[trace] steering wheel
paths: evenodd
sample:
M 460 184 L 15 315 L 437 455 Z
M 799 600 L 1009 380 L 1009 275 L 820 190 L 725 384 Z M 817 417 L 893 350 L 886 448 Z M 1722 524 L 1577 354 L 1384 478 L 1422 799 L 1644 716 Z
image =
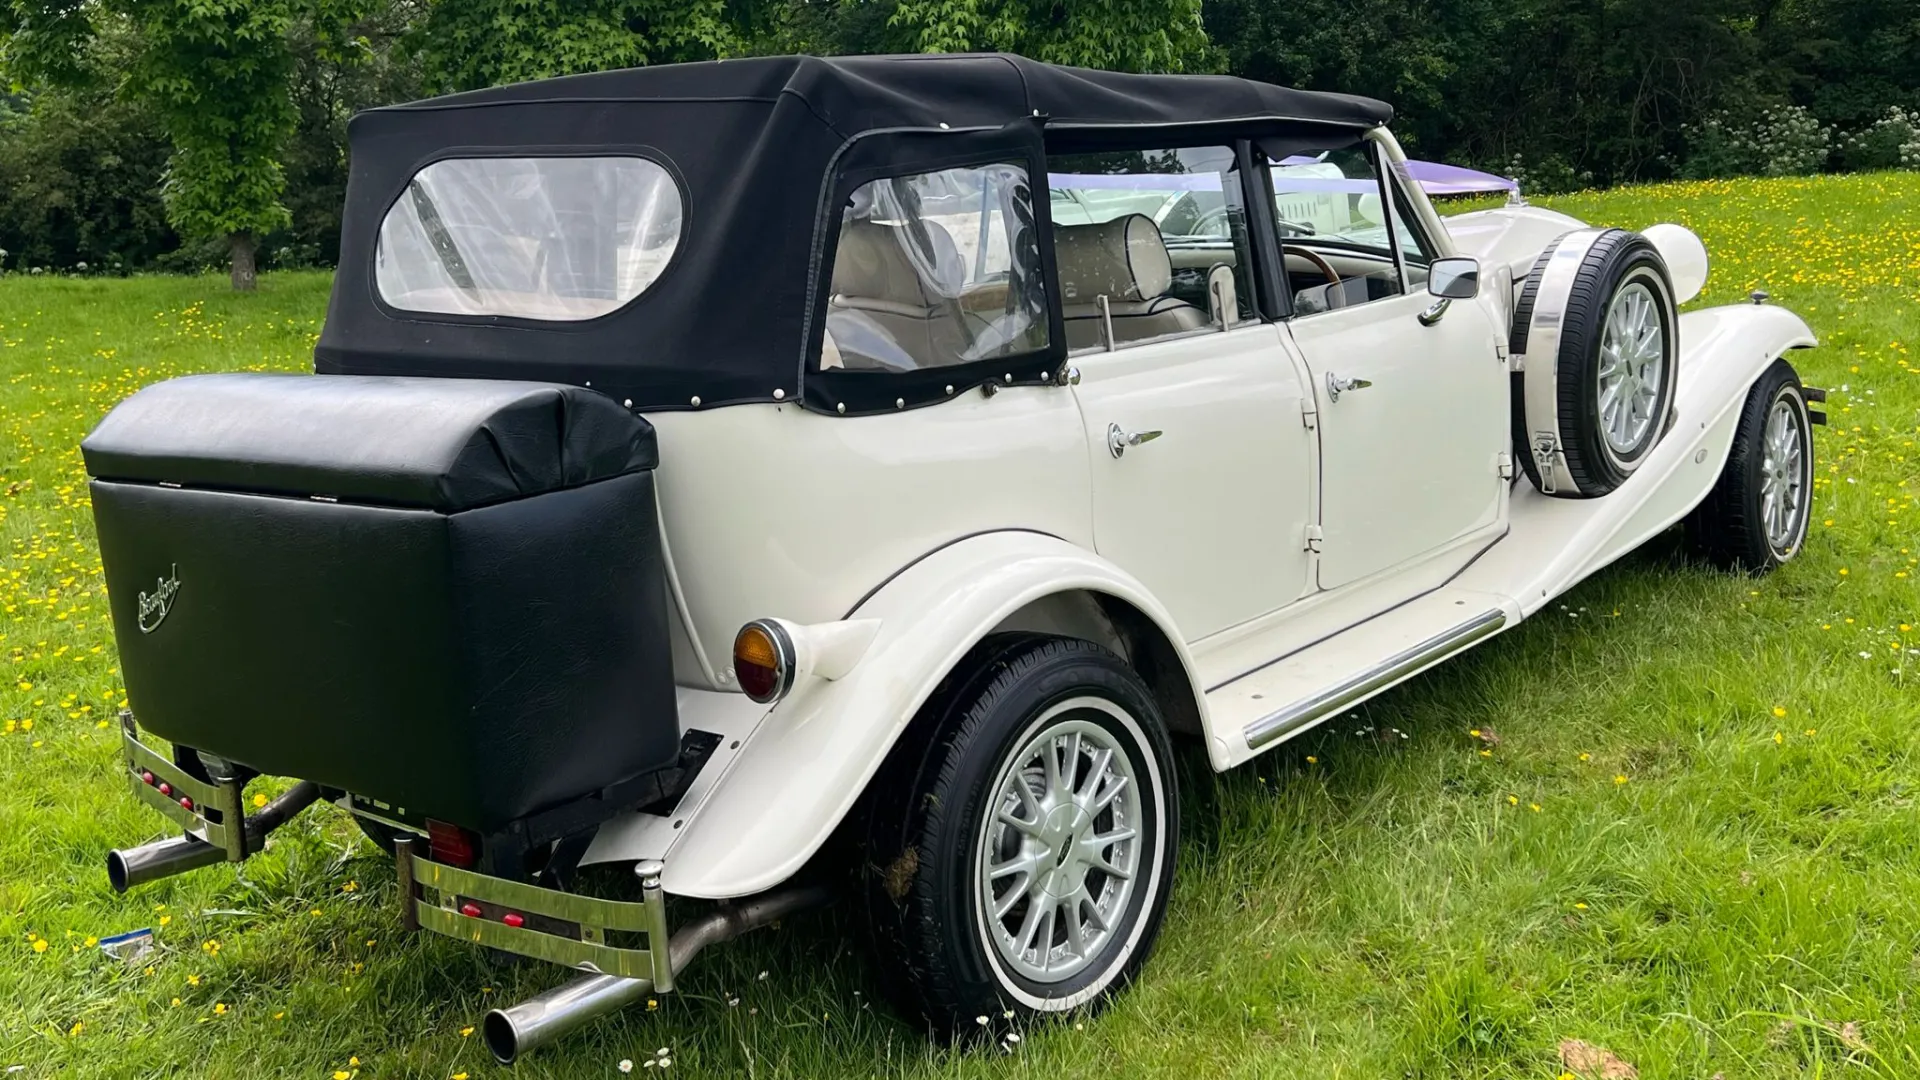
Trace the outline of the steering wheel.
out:
M 1337 270 L 1321 255 L 1311 249 L 1295 245 L 1282 245 L 1283 257 L 1288 254 L 1295 254 L 1310 262 L 1328 279 L 1329 285 L 1326 293 L 1328 309 L 1344 306 L 1344 294 L 1339 287 L 1342 280 Z

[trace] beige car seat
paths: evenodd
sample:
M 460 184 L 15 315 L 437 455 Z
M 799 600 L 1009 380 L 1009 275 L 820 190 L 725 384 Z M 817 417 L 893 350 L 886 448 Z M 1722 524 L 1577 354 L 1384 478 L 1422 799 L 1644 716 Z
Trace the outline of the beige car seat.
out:
M 1160 231 L 1149 217 L 1133 214 L 1094 224 L 1059 226 L 1054 230 L 1067 342 L 1069 350 L 1102 345 L 1099 296 L 1107 296 L 1115 345 L 1208 327 L 1210 319 L 1206 311 L 1166 294 L 1172 284 L 1172 264 Z
M 904 371 L 955 364 L 966 355 L 970 343 L 956 299 L 941 292 L 943 287 L 957 293 L 965 277 L 965 263 L 949 233 L 935 222 L 922 222 L 932 249 L 923 259 L 909 253 L 913 238 L 905 227 L 854 219 L 843 224 L 834 260 L 822 358 L 822 368 Z

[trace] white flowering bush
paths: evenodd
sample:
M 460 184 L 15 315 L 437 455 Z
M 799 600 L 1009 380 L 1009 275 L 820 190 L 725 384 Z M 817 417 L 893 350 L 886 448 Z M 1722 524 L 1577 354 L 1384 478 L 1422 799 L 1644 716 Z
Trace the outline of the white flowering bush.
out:
M 1524 194 L 1557 194 L 1584 190 L 1592 187 L 1593 176 L 1590 171 L 1576 169 L 1559 156 L 1550 155 L 1538 160 L 1528 160 L 1516 151 L 1505 163 L 1490 170 L 1513 180 L 1519 184 Z
M 1794 105 L 1779 105 L 1742 120 L 1724 110 L 1710 115 L 1700 123 L 1682 129 L 1689 150 L 1681 172 L 1691 179 L 1745 175 L 1772 176 L 1807 175 L 1825 168 L 1833 148 L 1833 129 L 1819 121 L 1808 109 Z
M 1892 105 L 1885 114 L 1868 127 L 1845 136 L 1840 140 L 1837 151 L 1844 168 L 1851 170 L 1906 169 L 1920 171 L 1920 109 L 1912 110 Z

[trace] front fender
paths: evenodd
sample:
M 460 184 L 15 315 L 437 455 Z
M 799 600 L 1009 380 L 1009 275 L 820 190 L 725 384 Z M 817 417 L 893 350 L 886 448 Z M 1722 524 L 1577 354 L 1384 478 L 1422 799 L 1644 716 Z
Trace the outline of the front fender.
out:
M 815 853 L 857 800 L 901 733 L 947 672 L 995 626 L 1027 604 L 1050 594 L 1081 590 L 1110 595 L 1133 605 L 1159 625 L 1191 674 L 1191 661 L 1165 610 L 1137 581 L 1091 551 L 1047 534 L 1011 530 L 968 538 L 934 552 L 892 577 L 848 617 L 880 620 L 880 629 L 859 663 L 840 679 L 807 679 L 756 725 L 713 792 L 686 821 L 665 857 L 664 888 L 672 894 L 712 898 L 739 896 L 764 890 L 790 877 Z
M 1815 346 L 1814 334 L 1792 311 L 1769 305 L 1734 305 L 1683 312 L 1678 323 L 1679 367 L 1672 427 L 1625 483 L 1606 496 L 1594 499 L 1555 499 L 1526 486 L 1515 490 L 1509 508 L 1510 535 L 1454 581 L 1455 586 L 1506 594 L 1515 598 L 1528 616 L 1570 588 L 1676 523 L 1705 498 L 1724 469 L 1747 392 L 1767 366 L 1790 350 Z

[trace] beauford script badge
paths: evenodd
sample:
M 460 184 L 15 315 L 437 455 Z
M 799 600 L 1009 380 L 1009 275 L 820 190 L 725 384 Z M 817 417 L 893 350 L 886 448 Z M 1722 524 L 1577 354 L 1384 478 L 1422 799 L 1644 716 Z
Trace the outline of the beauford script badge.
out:
M 164 621 L 171 609 L 173 601 L 180 587 L 177 571 L 177 564 L 173 564 L 168 575 L 157 579 L 155 590 L 150 593 L 143 591 L 138 594 L 138 626 L 143 633 L 151 633 Z

